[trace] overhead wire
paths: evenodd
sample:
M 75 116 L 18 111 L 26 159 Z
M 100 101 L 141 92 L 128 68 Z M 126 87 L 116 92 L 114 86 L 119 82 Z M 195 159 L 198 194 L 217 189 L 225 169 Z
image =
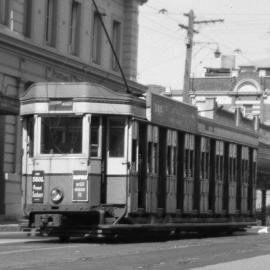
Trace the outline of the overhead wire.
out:
M 220 32 L 222 28 L 225 28 L 228 33 L 240 36 L 239 33 L 245 34 L 247 37 L 247 34 L 252 34 L 251 29 L 256 29 L 258 33 L 258 27 L 260 28 L 262 33 L 266 32 L 264 37 L 270 29 L 270 26 L 267 26 L 268 20 L 266 16 L 270 16 L 270 13 L 252 13 L 249 14 L 233 13 L 211 12 L 209 13 L 196 13 L 197 16 L 203 17 L 207 15 L 220 16 L 229 16 L 233 17 L 230 21 L 223 26 L 223 24 L 216 26 L 212 27 L 211 32 L 213 33 Z M 171 30 L 166 27 L 153 19 L 153 16 L 156 16 L 160 13 L 158 13 L 161 9 L 157 7 L 154 7 L 148 4 L 143 5 L 149 10 L 155 11 L 153 12 L 144 13 L 144 18 L 158 26 L 159 28 L 168 30 L 168 32 L 162 34 L 165 36 L 170 36 L 174 40 L 179 41 L 179 36 L 173 37 L 169 34 Z M 184 14 L 180 12 L 173 12 L 165 8 L 164 9 L 164 4 L 159 1 L 160 5 L 166 12 L 159 14 L 166 18 L 166 19 L 178 24 L 180 19 L 181 18 L 175 18 L 175 16 L 180 16 Z M 217 40 L 211 36 L 204 33 L 199 34 L 207 39 L 219 44 L 221 48 L 224 48 L 231 52 L 232 52 L 236 49 L 233 43 L 224 42 L 224 41 Z M 159 64 L 154 66 L 153 69 L 167 62 L 172 61 L 177 55 L 166 58 L 168 60 L 162 60 Z M 241 58 L 250 61 L 255 61 L 243 51 L 239 56 Z M 241 18 L 249 16 L 246 21 L 238 19 L 240 15 Z M 252 15 L 260 17 L 256 19 L 250 19 L 250 15 Z M 234 28 L 230 27 L 228 26 L 234 24 Z M 185 37 L 180 40 L 184 41 Z M 153 31 L 157 32 L 156 30 L 152 29 Z M 146 70 L 152 69 L 151 67 Z M 204 59 L 200 61 L 204 61 Z

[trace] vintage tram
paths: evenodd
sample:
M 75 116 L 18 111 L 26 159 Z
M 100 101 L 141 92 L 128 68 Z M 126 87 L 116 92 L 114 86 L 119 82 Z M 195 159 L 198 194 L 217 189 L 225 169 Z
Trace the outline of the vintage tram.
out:
M 87 235 L 100 237 L 110 235 L 129 234 L 135 232 L 175 232 L 197 230 L 238 230 L 255 223 L 255 198 L 258 136 L 254 127 L 253 121 L 243 118 L 239 113 L 234 114 L 220 109 L 216 110 L 214 119 L 199 117 L 195 107 L 156 94 L 150 93 L 143 97 L 113 91 L 97 84 L 83 83 L 38 83 L 31 86 L 21 99 L 22 133 L 23 147 L 22 177 L 25 212 L 29 219 L 29 227 L 64 239 L 70 236 L 83 236 Z

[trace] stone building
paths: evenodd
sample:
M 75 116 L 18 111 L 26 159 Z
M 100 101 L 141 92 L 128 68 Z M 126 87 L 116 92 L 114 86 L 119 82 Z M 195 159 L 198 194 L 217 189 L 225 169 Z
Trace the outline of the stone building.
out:
M 20 180 L 21 164 L 21 126 L 19 114 L 19 97 L 32 83 L 42 81 L 86 81 L 98 83 L 116 91 L 126 91 L 120 72 L 94 6 L 92 0 L 0 0 L 0 129 L 0 219 L 22 216 L 22 193 L 23 187 Z M 136 82 L 137 69 L 138 16 L 138 6 L 148 0 L 96 0 L 98 7 L 119 59 L 131 91 L 141 93 L 145 91 L 145 87 Z
M 266 68 L 262 68 L 254 63 L 249 65 L 241 66 L 237 69 L 232 65 L 228 65 L 228 61 L 222 62 L 221 68 L 206 68 L 205 78 L 192 78 L 191 83 L 190 94 L 192 99 L 192 103 L 197 106 L 199 110 L 206 111 L 203 114 L 207 115 L 207 110 L 215 98 L 215 101 L 218 105 L 223 107 L 228 110 L 235 110 L 235 108 L 240 108 L 242 113 L 245 117 L 252 118 L 256 115 L 259 115 L 261 122 L 265 124 L 270 124 L 270 78 L 269 73 Z

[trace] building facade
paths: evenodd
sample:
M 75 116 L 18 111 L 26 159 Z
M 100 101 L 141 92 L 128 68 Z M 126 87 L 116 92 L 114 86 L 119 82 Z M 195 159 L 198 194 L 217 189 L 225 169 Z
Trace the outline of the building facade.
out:
M 245 117 L 252 118 L 257 115 L 259 116 L 261 122 L 265 124 L 270 124 L 270 77 L 266 69 L 261 69 L 252 65 L 247 66 L 241 66 L 237 69 L 233 68 L 229 68 L 221 66 L 221 68 L 207 68 L 206 70 L 205 77 L 201 78 L 192 78 L 191 81 L 190 94 L 193 104 L 197 106 L 202 112 L 201 114 L 207 116 L 207 110 L 213 99 L 214 99 L 218 106 L 223 106 L 225 109 L 234 111 L 238 107 Z
M 22 196 L 24 188 L 20 180 L 21 164 L 21 124 L 19 114 L 19 96 L 33 83 L 43 81 L 58 81 L 62 82 L 75 81 L 85 81 L 98 83 L 117 91 L 127 91 L 117 64 L 99 18 L 100 13 L 116 53 L 123 69 L 130 91 L 137 93 L 142 93 L 147 89 L 136 82 L 137 68 L 138 14 L 139 5 L 143 4 L 147 0 L 96 0 L 99 12 L 95 9 L 93 0 L 0 0 L 0 114 L 0 218 L 14 218 L 22 216 Z

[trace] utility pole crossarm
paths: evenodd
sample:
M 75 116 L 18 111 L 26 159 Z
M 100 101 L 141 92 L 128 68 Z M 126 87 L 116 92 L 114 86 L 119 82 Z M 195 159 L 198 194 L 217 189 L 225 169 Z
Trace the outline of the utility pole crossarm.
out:
M 209 23 L 224 22 L 224 19 L 218 19 L 214 20 L 208 20 L 194 21 L 194 24 L 200 24 L 204 23 L 205 24 Z
M 177 25 L 183 29 L 187 30 L 190 29 L 186 26 L 182 24 L 179 24 Z M 198 34 L 199 32 L 197 30 L 193 29 L 193 32 Z

